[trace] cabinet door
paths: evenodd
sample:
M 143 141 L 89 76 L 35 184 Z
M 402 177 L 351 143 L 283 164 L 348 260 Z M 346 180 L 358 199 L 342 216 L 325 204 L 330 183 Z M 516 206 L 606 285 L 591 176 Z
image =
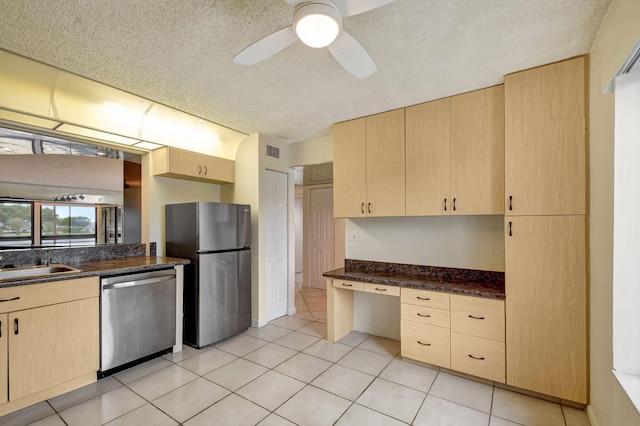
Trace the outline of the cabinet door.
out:
M 97 371 L 99 366 L 99 298 L 92 298 L 9 313 L 9 398 L 13 401 L 72 379 Z
M 368 216 L 405 216 L 405 138 L 404 109 L 384 113 L 366 117 L 366 156 L 367 160 L 366 175 L 367 211 Z
M 585 213 L 585 58 L 577 58 L 570 60 L 505 76 L 505 215 L 552 215 Z
M 188 176 L 199 177 L 203 176 L 203 166 L 201 163 L 199 154 L 183 150 L 177 149 L 167 148 L 168 152 L 168 161 L 169 163 L 168 168 L 171 173 L 184 175 Z
M 0 314 L 0 404 L 6 403 L 8 400 L 8 337 L 7 330 L 8 314 Z
M 467 215 L 504 214 L 504 87 L 502 85 L 451 97 L 451 193 L 452 203 L 451 214 Z
M 585 218 L 580 216 L 567 216 L 506 217 L 505 252 L 507 384 L 581 403 L 587 403 L 587 364 Z
M 450 187 L 450 98 L 443 99 L 406 108 L 406 215 L 449 215 L 451 210 Z
M 365 118 L 353 120 L 333 125 L 334 143 L 334 162 L 333 166 L 334 182 L 333 192 L 334 196 L 334 217 L 359 217 L 366 216 L 366 192 L 367 188 L 366 163 L 366 141 Z

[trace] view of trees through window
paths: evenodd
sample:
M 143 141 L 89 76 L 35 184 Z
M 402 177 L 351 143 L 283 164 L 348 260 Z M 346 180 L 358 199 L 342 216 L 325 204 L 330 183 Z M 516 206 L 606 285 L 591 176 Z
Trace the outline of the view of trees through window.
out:
M 96 205 L 72 205 L 53 203 L 42 204 L 38 202 L 18 202 L 0 201 L 0 246 L 20 246 L 31 245 L 39 239 L 41 245 L 50 245 L 63 246 L 91 244 L 96 243 Z M 41 227 L 33 224 L 34 204 L 40 211 Z M 34 229 L 36 236 L 41 238 L 34 238 Z M 41 235 L 36 233 L 41 229 Z
M 48 205 L 42 204 L 41 209 L 42 237 L 43 244 L 67 245 L 72 239 L 74 243 L 86 243 L 95 242 L 96 232 L 96 208 L 92 206 L 60 205 Z
M 24 240 L 31 240 L 33 235 L 32 218 L 32 203 L 0 202 L 0 240 L 7 243 L 14 242 L 18 244 L 24 244 Z

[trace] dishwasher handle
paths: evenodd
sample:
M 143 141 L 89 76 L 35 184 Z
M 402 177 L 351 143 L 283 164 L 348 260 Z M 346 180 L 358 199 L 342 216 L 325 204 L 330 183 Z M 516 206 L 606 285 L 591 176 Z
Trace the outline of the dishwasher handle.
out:
M 152 284 L 166 281 L 175 280 L 176 276 L 174 275 L 166 275 L 161 277 L 129 281 L 123 282 L 103 285 L 102 289 L 105 290 L 119 289 L 124 288 L 140 286 Z

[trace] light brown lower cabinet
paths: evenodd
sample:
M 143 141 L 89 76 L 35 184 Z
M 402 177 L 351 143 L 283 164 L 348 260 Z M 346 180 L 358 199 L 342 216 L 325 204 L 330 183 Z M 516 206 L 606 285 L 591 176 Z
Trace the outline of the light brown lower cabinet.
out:
M 422 324 L 410 321 L 401 320 L 401 355 L 407 358 L 439 366 L 446 368 L 450 368 L 450 352 L 451 348 L 450 341 L 450 330 L 447 328 Z
M 96 381 L 99 367 L 99 286 L 98 277 L 79 279 L 5 288 L 0 289 L 0 305 L 0 416 Z
M 587 304 L 585 234 L 585 215 L 567 215 L 563 216 L 527 216 L 505 217 L 505 264 L 507 339 L 507 384 L 579 403 L 587 403 L 588 352 L 587 347 Z

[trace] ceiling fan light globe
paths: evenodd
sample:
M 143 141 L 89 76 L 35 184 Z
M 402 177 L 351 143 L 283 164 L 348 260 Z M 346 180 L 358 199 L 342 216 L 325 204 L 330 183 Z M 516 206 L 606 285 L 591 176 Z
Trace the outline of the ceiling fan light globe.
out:
M 321 48 L 330 45 L 336 38 L 341 29 L 342 17 L 339 11 L 334 4 L 328 1 L 321 1 L 314 3 L 305 3 L 298 7 L 294 15 L 294 30 L 299 39 L 308 46 L 315 48 Z

